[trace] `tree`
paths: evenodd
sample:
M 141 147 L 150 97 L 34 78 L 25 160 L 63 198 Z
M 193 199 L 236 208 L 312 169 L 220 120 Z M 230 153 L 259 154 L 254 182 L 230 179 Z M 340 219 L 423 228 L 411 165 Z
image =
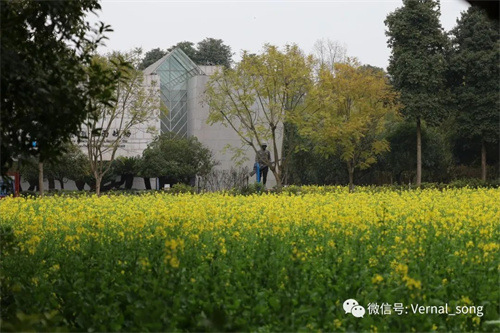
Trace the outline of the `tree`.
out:
M 346 46 L 341 44 L 337 41 L 333 41 L 329 39 L 321 39 L 316 41 L 313 47 L 313 54 L 317 60 L 318 67 L 317 69 L 319 73 L 320 68 L 327 68 L 333 72 L 335 68 L 335 64 L 345 62 L 347 59 L 347 51 Z
M 126 157 L 120 156 L 114 160 L 112 168 L 114 169 L 113 172 L 121 176 L 121 180 L 116 186 L 119 187 L 125 183 L 125 189 L 129 190 L 132 189 L 133 184 L 134 176 L 138 174 L 138 168 L 140 157 Z
M 207 85 L 206 92 L 206 101 L 210 108 L 208 121 L 212 124 L 218 122 L 231 127 L 240 137 L 244 145 L 252 147 L 255 153 L 259 150 L 263 142 L 270 142 L 269 146 L 272 153 L 274 162 L 268 164 L 269 169 L 273 172 L 279 189 L 282 185 L 283 175 L 295 146 L 293 142 L 288 143 L 287 149 L 283 149 L 283 140 L 289 116 L 295 113 L 303 112 L 307 106 L 303 103 L 306 94 L 312 85 L 312 78 L 314 63 L 313 56 L 306 57 L 297 45 L 287 45 L 282 52 L 277 47 L 270 45 L 265 45 L 263 54 L 254 55 L 244 52 L 241 62 L 236 65 L 234 69 L 225 69 L 213 75 Z
M 422 175 L 422 157 L 421 124 L 424 120 L 430 125 L 437 124 L 445 115 L 443 108 L 446 66 L 445 55 L 445 49 L 447 45 L 447 40 L 439 21 L 440 11 L 438 2 L 431 0 L 403 0 L 403 6 L 387 16 L 385 23 L 388 28 L 385 34 L 389 37 L 388 44 L 392 51 L 388 69 L 393 85 L 401 94 L 401 101 L 403 105 L 402 113 L 407 120 L 416 122 L 417 128 L 417 165 L 416 184 L 420 187 Z
M 164 51 L 159 48 L 155 48 L 145 53 L 144 57 L 140 63 L 138 67 L 139 70 L 143 70 L 145 69 L 160 59 L 168 53 Z
M 398 109 L 397 98 L 384 73 L 363 67 L 355 60 L 349 59 L 345 64 L 336 64 L 333 74 L 328 66 L 323 66 L 316 86 L 308 96 L 308 103 L 312 105 L 308 112 L 298 113 L 293 116 L 300 134 L 312 140 L 316 147 L 317 151 L 326 157 L 338 154 L 346 164 L 349 177 L 349 189 L 353 190 L 355 169 L 364 169 L 368 168 L 377 161 L 377 156 L 390 149 L 388 143 L 381 135 L 388 120 L 397 116 Z
M 29 186 L 27 190 L 30 191 L 34 191 L 38 189 L 40 184 L 39 179 L 38 159 L 34 157 L 29 155 L 21 156 L 16 161 L 17 165 L 17 169 L 18 169 L 22 179 L 27 182 L 28 182 Z
M 176 44 L 170 47 L 167 51 L 170 52 L 174 49 L 176 48 L 180 48 L 193 62 L 198 63 L 198 56 L 197 52 L 198 52 L 194 46 L 194 42 L 184 41 Z
M 230 46 L 225 45 L 221 39 L 207 38 L 198 43 L 197 46 L 196 60 L 192 60 L 196 63 L 200 65 L 221 65 L 230 68 L 232 61 L 232 54 Z
M 288 174 L 288 184 L 303 185 L 323 185 L 344 184 L 349 182 L 347 170 L 345 166 L 345 162 L 341 160 L 339 154 L 331 155 L 327 156 L 317 151 L 317 146 L 311 139 L 297 134 L 295 139 L 299 148 L 294 150 L 290 159 Z
M 83 178 L 90 173 L 88 156 L 82 152 L 79 147 L 71 143 L 67 143 L 63 146 L 64 152 L 59 158 L 48 160 L 46 166 L 46 173 L 47 177 L 59 181 L 61 190 L 64 189 L 64 184 L 69 180 L 78 180 Z
M 196 137 L 182 138 L 176 138 L 172 133 L 163 133 L 154 140 L 143 153 L 142 159 L 139 162 L 139 171 L 142 176 L 147 178 L 160 177 L 160 187 L 162 188 L 164 184 L 168 184 L 182 183 L 189 184 L 196 175 L 201 176 L 207 176 L 216 164 L 213 158 L 212 152 L 198 141 Z
M 457 130 L 465 137 L 472 140 L 478 139 L 481 143 L 481 179 L 486 181 L 486 148 L 487 144 L 497 143 L 500 135 L 499 121 L 500 95 L 500 36 L 497 22 L 490 21 L 483 10 L 477 7 L 470 7 L 457 22 L 457 26 L 451 31 L 453 48 L 451 52 L 450 71 L 457 114 L 456 118 Z
M 100 196 L 101 182 L 104 175 L 109 172 L 120 144 L 124 138 L 129 137 L 138 125 L 158 117 L 161 107 L 156 81 L 149 86 L 145 84 L 143 73 L 136 69 L 140 60 L 140 49 L 126 53 L 113 53 L 106 58 L 96 57 L 94 61 L 110 68 L 113 73 L 119 77 L 119 81 L 114 87 L 114 100 L 112 104 L 100 104 L 95 115 L 86 122 L 87 139 L 86 143 L 90 164 L 90 168 L 96 182 L 96 193 Z M 153 127 L 147 129 L 153 131 Z
M 416 138 L 414 134 L 416 129 L 416 124 L 406 122 L 402 122 L 393 127 L 388 133 L 387 138 L 390 144 L 390 151 L 383 155 L 383 163 L 387 170 L 391 172 L 398 184 L 402 185 L 406 175 L 408 182 L 412 177 L 409 176 L 415 174 L 416 158 L 415 154 L 409 151 L 407 147 L 416 145 Z M 423 145 L 422 163 L 425 169 L 424 176 L 427 174 L 427 181 L 444 181 L 448 177 L 447 172 L 452 162 L 452 156 L 450 150 L 446 145 L 446 141 L 440 133 L 434 129 L 422 126 L 422 147 Z
M 108 88 L 108 77 L 95 67 L 90 78 L 86 68 L 91 62 L 92 55 L 110 28 L 101 22 L 99 26 L 94 27 L 86 21 L 86 14 L 99 10 L 100 6 L 97 0 L 76 0 L 67 2 L 63 1 L 2 1 L 0 8 L 0 19 L 1 31 L 0 38 L 1 104 L 0 125 L 1 157 L 0 170 L 3 177 L 18 155 L 27 154 L 39 157 L 40 162 L 58 155 L 62 144 L 70 140 L 71 136 L 77 134 L 82 123 L 92 110 L 94 105 L 86 102 L 90 98 L 104 102 L 110 98 L 111 92 Z M 32 142 L 37 141 L 37 148 L 33 147 Z

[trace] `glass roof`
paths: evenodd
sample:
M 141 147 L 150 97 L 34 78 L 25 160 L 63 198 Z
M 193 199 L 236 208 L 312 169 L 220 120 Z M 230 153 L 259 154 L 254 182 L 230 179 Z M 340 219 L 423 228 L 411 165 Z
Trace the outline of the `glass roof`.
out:
M 161 132 L 171 132 L 180 137 L 187 137 L 187 83 L 190 78 L 197 75 L 205 75 L 201 69 L 179 48 L 176 48 L 143 71 L 147 75 L 157 75 L 160 83 L 161 98 L 168 109 L 167 115 L 163 116 L 161 120 Z

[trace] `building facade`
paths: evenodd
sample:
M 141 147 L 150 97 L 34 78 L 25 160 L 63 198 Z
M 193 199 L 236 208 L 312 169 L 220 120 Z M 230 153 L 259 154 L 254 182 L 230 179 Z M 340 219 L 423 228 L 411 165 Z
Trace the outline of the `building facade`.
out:
M 115 156 L 133 157 L 142 155 L 142 153 L 153 140 L 156 135 L 166 132 L 174 133 L 178 137 L 183 138 L 194 136 L 204 145 L 212 151 L 214 158 L 218 163 L 215 168 L 219 170 L 227 170 L 241 168 L 252 170 L 255 158 L 255 152 L 252 147 L 243 145 L 241 139 L 233 129 L 220 123 L 208 124 L 209 108 L 204 101 L 204 92 L 211 75 L 218 70 L 219 66 L 197 66 L 181 49 L 176 48 L 144 70 L 144 84 L 147 89 L 154 90 L 168 111 L 164 113 L 158 112 L 158 116 L 153 117 L 146 122 L 133 127 L 121 141 Z M 145 189 L 143 178 L 135 178 L 133 188 L 138 189 Z M 270 188 L 276 184 L 273 173 L 269 171 L 266 187 Z M 117 126 L 112 126 L 106 135 L 111 143 L 113 134 Z M 241 153 L 238 160 L 234 160 L 234 153 L 230 147 L 239 149 Z M 79 143 L 83 152 L 87 155 L 87 147 L 85 141 Z M 77 189 L 70 181 L 65 188 L 70 189 Z M 157 183 L 155 179 L 151 179 L 151 183 L 154 189 Z M 255 182 L 255 177 L 249 179 L 250 183 Z
M 233 129 L 220 123 L 208 124 L 209 108 L 204 99 L 205 88 L 212 74 L 219 70 L 220 66 L 201 66 L 197 65 L 187 57 L 181 49 L 175 49 L 144 70 L 145 75 L 155 77 L 160 83 L 160 93 L 162 101 L 168 109 L 168 114 L 161 119 L 161 132 L 171 131 L 180 137 L 195 136 L 202 143 L 212 151 L 218 164 L 216 168 L 220 170 L 228 170 L 232 168 L 245 167 L 252 171 L 255 158 L 255 152 L 252 147 L 243 145 L 241 139 Z M 276 182 L 270 171 L 268 177 L 267 187 L 275 186 Z M 235 153 L 229 148 L 238 148 L 242 153 L 237 160 L 233 159 Z

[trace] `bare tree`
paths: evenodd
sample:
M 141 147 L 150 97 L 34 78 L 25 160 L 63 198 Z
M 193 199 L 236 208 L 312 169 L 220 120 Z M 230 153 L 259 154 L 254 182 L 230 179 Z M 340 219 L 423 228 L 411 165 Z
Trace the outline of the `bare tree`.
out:
M 326 39 L 320 39 L 316 41 L 313 47 L 313 55 L 317 61 L 318 71 L 320 67 L 325 66 L 332 72 L 334 71 L 335 67 L 335 63 L 344 63 L 347 59 L 347 50 L 346 46 L 338 41 L 333 41 L 328 38 Z
M 240 167 L 238 168 L 232 168 L 229 170 L 223 170 L 213 169 L 210 173 L 205 176 L 198 178 L 197 183 L 198 187 L 200 191 L 206 191 L 210 192 L 228 190 L 234 189 L 241 190 L 244 186 L 248 185 L 249 177 L 249 169 L 246 167 Z
M 89 118 L 86 125 L 87 137 L 87 147 L 91 171 L 95 177 L 96 185 L 96 193 L 100 195 L 101 182 L 104 176 L 110 169 L 118 149 L 125 138 L 130 136 L 137 126 L 158 118 L 161 108 L 158 88 L 155 81 L 145 82 L 143 72 L 136 69 L 140 61 L 140 50 L 136 50 L 126 53 L 114 53 L 105 58 L 96 58 L 97 61 L 111 69 L 112 72 L 119 74 L 120 79 L 114 90 L 114 102 L 107 105 L 99 104 L 98 113 Z M 154 126 L 148 126 L 147 131 L 155 131 Z

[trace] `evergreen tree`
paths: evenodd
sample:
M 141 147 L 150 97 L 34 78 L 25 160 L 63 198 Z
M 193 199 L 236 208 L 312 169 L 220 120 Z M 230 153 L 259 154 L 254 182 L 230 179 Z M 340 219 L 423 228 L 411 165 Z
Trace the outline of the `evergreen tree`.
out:
M 145 69 L 160 59 L 168 53 L 164 51 L 159 48 L 155 48 L 145 53 L 144 57 L 138 67 L 139 70 L 143 70 Z
M 230 46 L 224 44 L 221 39 L 207 38 L 197 44 L 197 57 L 195 62 L 200 65 L 222 65 L 226 67 L 230 67 L 232 60 L 232 54 Z
M 443 106 L 446 68 L 445 53 L 447 38 L 439 21 L 440 11 L 439 2 L 430 0 L 403 0 L 404 6 L 397 9 L 387 17 L 385 23 L 388 28 L 386 34 L 389 38 L 388 43 L 392 50 L 388 70 L 394 87 L 400 91 L 403 107 L 402 114 L 407 120 L 416 122 L 417 128 L 417 186 L 421 185 L 422 166 L 421 122 L 424 121 L 431 125 L 439 122 L 444 116 Z
M 470 7 L 457 22 L 457 26 L 451 31 L 452 39 L 452 46 L 450 66 L 450 81 L 452 82 L 455 102 L 457 130 L 465 138 L 472 140 L 481 140 L 481 179 L 486 181 L 486 145 L 498 142 L 500 131 L 499 125 L 500 119 L 499 115 L 500 105 L 500 36 L 497 23 L 489 19 L 484 11 L 477 7 Z

